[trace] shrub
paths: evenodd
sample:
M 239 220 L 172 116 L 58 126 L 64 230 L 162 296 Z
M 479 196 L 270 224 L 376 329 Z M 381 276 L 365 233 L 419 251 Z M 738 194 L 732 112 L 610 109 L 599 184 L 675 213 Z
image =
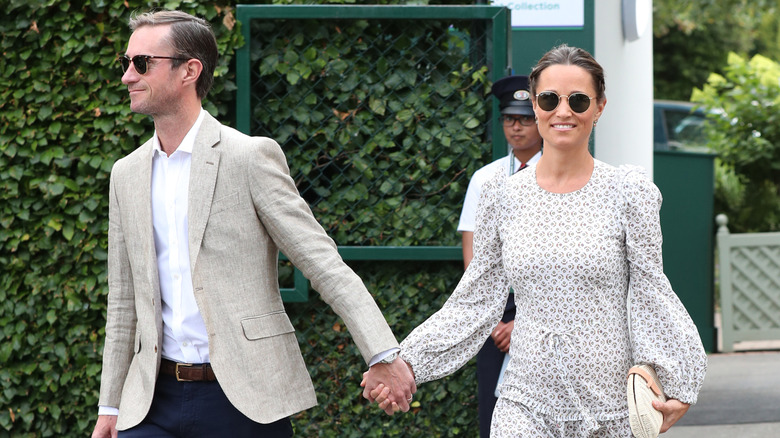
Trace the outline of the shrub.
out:
M 705 124 L 709 144 L 720 157 L 716 169 L 716 211 L 724 213 L 729 217 L 729 228 L 736 232 L 774 231 L 780 229 L 780 199 L 777 194 L 780 183 L 780 127 L 780 115 L 777 108 L 780 103 L 780 64 L 757 54 L 750 61 L 732 53 L 722 75 L 712 73 L 702 89 L 694 89 L 692 100 L 709 109 L 709 123 Z

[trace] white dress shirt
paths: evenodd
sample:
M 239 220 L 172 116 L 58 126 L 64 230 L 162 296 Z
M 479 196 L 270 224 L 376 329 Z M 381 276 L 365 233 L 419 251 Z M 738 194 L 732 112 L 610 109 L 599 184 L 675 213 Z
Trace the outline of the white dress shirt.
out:
M 192 152 L 196 135 L 200 127 L 205 112 L 201 108 L 201 114 L 175 151 L 169 156 L 162 150 L 156 132 L 153 138 L 154 151 L 151 189 L 153 226 L 162 304 L 163 334 L 162 357 L 176 362 L 189 363 L 209 363 L 208 337 L 206 329 L 195 300 L 192 283 L 188 239 L 188 193 Z

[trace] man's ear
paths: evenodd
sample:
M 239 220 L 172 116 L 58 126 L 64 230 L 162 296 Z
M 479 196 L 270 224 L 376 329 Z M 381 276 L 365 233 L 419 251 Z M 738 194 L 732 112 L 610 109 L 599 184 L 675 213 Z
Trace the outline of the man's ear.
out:
M 203 70 L 202 63 L 198 60 L 193 58 L 186 61 L 184 65 L 184 75 L 182 79 L 185 85 L 189 83 L 196 84 L 199 77 Z

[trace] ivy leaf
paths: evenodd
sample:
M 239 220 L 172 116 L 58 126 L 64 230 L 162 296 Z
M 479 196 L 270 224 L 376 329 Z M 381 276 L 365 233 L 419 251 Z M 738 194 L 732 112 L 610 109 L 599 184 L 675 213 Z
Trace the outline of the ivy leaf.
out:
M 412 119 L 414 115 L 413 111 L 408 109 L 406 109 L 399 111 L 396 115 L 396 120 L 403 123 L 403 122 L 407 122 L 411 120 Z
M 47 222 L 47 226 L 57 231 L 61 231 L 62 225 L 60 221 L 56 219 L 52 218 Z
M 63 230 L 62 228 L 63 235 L 67 241 L 71 241 L 73 237 L 74 233 L 74 228 L 72 224 L 73 223 L 67 223 L 63 225 Z
M 56 311 L 52 309 L 53 310 L 49 310 L 46 315 L 46 319 L 49 323 L 53 325 L 56 322 L 57 318 L 57 313 Z
M 385 100 L 372 96 L 369 100 L 369 106 L 371 110 L 375 113 L 379 115 L 385 115 L 386 109 Z
M 468 129 L 474 129 L 480 126 L 481 122 L 477 119 L 473 117 L 469 117 L 464 124 L 464 127 Z

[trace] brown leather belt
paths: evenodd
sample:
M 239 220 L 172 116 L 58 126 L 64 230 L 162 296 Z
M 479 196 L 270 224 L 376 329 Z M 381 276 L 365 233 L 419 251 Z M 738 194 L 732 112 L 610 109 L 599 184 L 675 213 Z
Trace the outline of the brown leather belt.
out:
M 195 364 L 177 363 L 166 359 L 162 359 L 160 367 L 160 373 L 166 375 L 175 377 L 179 382 L 200 382 L 217 381 L 216 377 L 210 364 Z

